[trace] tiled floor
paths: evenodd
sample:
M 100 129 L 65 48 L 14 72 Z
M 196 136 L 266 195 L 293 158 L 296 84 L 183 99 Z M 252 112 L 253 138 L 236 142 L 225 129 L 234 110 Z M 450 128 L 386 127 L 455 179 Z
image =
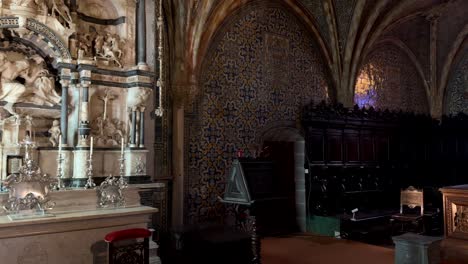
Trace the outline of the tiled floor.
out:
M 370 245 L 357 242 L 333 238 L 308 235 L 303 236 L 284 237 L 272 238 L 266 238 L 262 240 L 262 264 L 336 264 L 340 263 L 353 264 L 394 264 L 394 249 Z

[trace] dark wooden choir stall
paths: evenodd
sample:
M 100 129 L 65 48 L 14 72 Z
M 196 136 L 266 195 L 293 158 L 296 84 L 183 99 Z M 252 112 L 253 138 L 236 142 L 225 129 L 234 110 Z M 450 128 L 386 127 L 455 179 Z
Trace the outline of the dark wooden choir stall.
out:
M 307 169 L 306 177 L 308 220 L 308 231 L 329 235 L 333 235 L 375 243 L 387 243 L 394 234 L 391 227 L 391 216 L 399 212 L 401 190 L 412 186 L 424 192 L 423 212 L 424 235 L 442 235 L 442 198 L 438 188 L 468 182 L 468 167 L 464 163 L 468 158 L 468 116 L 461 114 L 456 116 L 444 117 L 439 121 L 428 116 L 411 113 L 384 111 L 377 111 L 373 109 L 346 108 L 341 105 L 330 105 L 323 102 L 317 105 L 311 104 L 304 108 L 302 120 L 306 143 Z

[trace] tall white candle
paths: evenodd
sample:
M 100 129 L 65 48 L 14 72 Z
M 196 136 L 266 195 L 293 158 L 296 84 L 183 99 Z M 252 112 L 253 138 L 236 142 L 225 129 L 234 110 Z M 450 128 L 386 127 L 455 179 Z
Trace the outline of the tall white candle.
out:
M 121 141 L 121 155 L 123 158 L 124 154 L 124 139 L 122 136 Z
M 93 154 L 93 137 L 90 137 L 90 158 Z

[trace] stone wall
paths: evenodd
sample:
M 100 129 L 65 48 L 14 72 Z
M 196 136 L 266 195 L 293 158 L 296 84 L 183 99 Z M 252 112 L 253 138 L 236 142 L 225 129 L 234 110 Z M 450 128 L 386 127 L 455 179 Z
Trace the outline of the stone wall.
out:
M 449 79 L 445 96 L 445 114 L 456 114 L 462 112 L 468 115 L 468 48 L 465 48 L 461 53 L 460 59 L 458 61 L 454 66 L 451 71 Z
M 299 121 L 301 107 L 312 100 L 318 101 L 328 99 L 328 86 L 324 66 L 311 35 L 299 20 L 281 5 L 262 4 L 246 6 L 237 13 L 231 16 L 218 31 L 207 53 L 199 80 L 200 92 L 192 111 L 186 112 L 186 178 L 185 217 L 190 223 L 215 219 L 222 215 L 224 207 L 216 198 L 224 193 L 226 175 L 237 150 L 242 148 L 247 155 L 261 142 L 261 131 L 266 128 L 285 121 L 294 123 Z
M 355 91 L 355 103 L 361 106 L 371 106 L 378 109 L 401 110 L 411 112 L 426 113 L 430 112 L 426 93 L 421 79 L 411 61 L 398 47 L 391 45 L 384 45 L 371 52 L 361 69 L 357 81 Z

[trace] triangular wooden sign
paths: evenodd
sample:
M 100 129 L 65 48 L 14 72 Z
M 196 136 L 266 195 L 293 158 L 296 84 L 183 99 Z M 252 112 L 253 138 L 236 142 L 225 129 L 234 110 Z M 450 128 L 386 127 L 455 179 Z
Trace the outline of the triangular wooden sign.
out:
M 224 201 L 226 202 L 242 204 L 251 204 L 252 202 L 248 189 L 247 184 L 243 170 L 241 165 L 238 159 L 235 159 L 232 164 L 230 172 L 228 176 L 227 181 L 226 188 L 224 196 Z

